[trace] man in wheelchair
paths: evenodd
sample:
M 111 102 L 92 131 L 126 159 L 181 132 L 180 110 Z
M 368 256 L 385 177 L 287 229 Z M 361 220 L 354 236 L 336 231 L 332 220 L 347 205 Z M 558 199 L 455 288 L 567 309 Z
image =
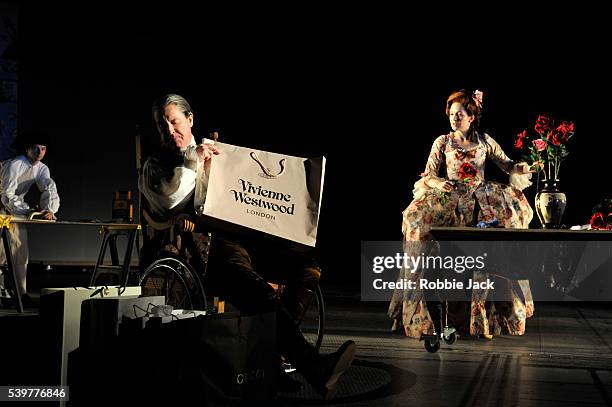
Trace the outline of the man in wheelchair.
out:
M 335 389 L 339 378 L 352 363 L 356 347 L 354 341 L 347 341 L 334 353 L 322 355 L 305 339 L 296 322 L 300 321 L 313 298 L 320 276 L 320 268 L 310 256 L 256 239 L 219 232 L 214 233 L 210 241 L 206 232 L 180 230 L 176 221 L 195 214 L 194 199 L 198 171 L 209 171 L 211 158 L 220 152 L 211 144 L 196 144 L 192 131 L 194 115 L 187 101 L 179 95 L 171 94 L 158 99 L 153 106 L 153 118 L 161 138 L 161 148 L 146 160 L 139 182 L 139 187 L 146 201 L 144 215 L 150 225 L 154 225 L 152 235 L 142 253 L 144 264 L 149 264 L 161 251 L 184 255 L 203 280 L 206 287 L 222 296 L 241 312 L 250 313 L 276 312 L 278 349 L 280 354 L 297 367 L 308 382 L 325 397 L 329 398 Z M 288 284 L 280 299 L 265 279 L 283 276 Z

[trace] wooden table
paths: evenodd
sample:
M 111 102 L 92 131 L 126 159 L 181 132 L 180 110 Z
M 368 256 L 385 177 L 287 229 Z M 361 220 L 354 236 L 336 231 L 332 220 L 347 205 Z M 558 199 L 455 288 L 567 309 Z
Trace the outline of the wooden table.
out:
M 477 228 L 469 227 L 432 227 L 431 232 L 434 238 L 445 247 L 461 246 L 476 252 L 479 247 L 489 254 L 489 260 L 493 261 L 492 254 L 497 259 L 509 259 L 508 263 L 501 261 L 504 266 L 502 275 L 512 279 L 528 279 L 537 285 L 537 291 L 541 292 L 540 300 L 561 300 L 571 298 L 587 301 L 612 301 L 612 260 L 612 231 L 594 230 L 540 229 Z M 532 242 L 525 245 L 521 242 Z
M 105 273 L 100 271 L 105 269 L 107 273 L 118 275 L 120 285 L 126 286 L 128 280 L 131 257 L 137 234 L 141 227 L 139 224 L 129 224 L 105 222 L 66 221 L 31 220 L 14 218 L 10 215 L 0 215 L 0 238 L 2 241 L 6 256 L 6 266 L 8 278 L 11 279 L 12 284 L 15 289 L 15 295 L 18 312 L 23 313 L 23 306 L 17 284 L 12 255 L 10 248 L 10 235 L 8 231 L 12 224 L 26 224 L 45 225 L 49 226 L 56 225 L 89 226 L 99 227 L 102 238 L 97 260 L 92 275 L 90 285 L 94 286 L 99 275 Z M 125 254 L 123 264 L 119 264 L 119 259 L 116 241 L 119 236 L 127 236 L 127 245 Z M 111 265 L 104 264 L 107 249 L 110 249 L 111 259 Z
M 612 231 L 596 230 L 579 230 L 557 229 L 517 229 L 495 228 L 455 227 L 443 227 L 435 226 L 431 228 L 432 235 L 438 240 L 471 240 L 478 241 L 483 240 L 506 241 L 516 240 L 561 241 L 591 241 L 612 240 Z

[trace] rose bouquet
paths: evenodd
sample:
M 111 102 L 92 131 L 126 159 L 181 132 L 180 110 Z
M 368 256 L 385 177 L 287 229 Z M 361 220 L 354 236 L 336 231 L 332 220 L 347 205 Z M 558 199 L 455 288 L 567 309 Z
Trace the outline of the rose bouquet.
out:
M 526 162 L 531 163 L 531 168 L 534 169 L 538 168 L 544 172 L 544 180 L 557 180 L 559 176 L 560 164 L 569 154 L 567 146 L 568 141 L 574 136 L 574 123 L 569 121 L 561 121 L 561 123 L 555 126 L 554 120 L 547 116 L 539 115 L 533 129 L 535 132 L 524 130 L 515 137 L 514 144 L 514 148 L 523 152 L 523 158 Z

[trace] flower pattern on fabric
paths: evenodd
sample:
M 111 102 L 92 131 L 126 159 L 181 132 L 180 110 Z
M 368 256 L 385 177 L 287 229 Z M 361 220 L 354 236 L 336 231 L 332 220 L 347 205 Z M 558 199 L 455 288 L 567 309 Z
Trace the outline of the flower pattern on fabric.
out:
M 414 199 L 403 212 L 402 230 L 405 241 L 404 250 L 409 255 L 419 255 L 422 249 L 413 242 L 434 240 L 430 233 L 431 226 L 470 226 L 482 221 L 490 222 L 496 219 L 501 227 L 526 229 L 533 217 L 533 211 L 523 193 L 513 186 L 485 180 L 485 163 L 488 158 L 506 173 L 510 173 L 514 165 L 495 140 L 486 134 L 478 135 L 474 146 L 468 149 L 455 145 L 449 134 L 438 137 L 434 142 L 422 178 L 415 183 Z M 526 318 L 534 314 L 534 306 L 528 280 L 514 281 L 503 279 L 507 282 L 513 301 L 488 303 L 486 290 L 473 290 L 469 314 L 469 334 L 475 335 L 501 332 L 516 335 L 524 335 Z M 418 338 L 424 333 L 432 333 L 433 327 L 422 290 L 395 290 L 389 308 L 389 316 L 395 320 L 394 326 L 402 325 L 406 336 Z M 456 189 L 447 193 L 428 187 L 426 181 L 434 179 L 456 181 Z M 419 272 L 411 273 L 402 269 L 398 278 L 416 281 L 423 275 Z M 457 321 L 465 320 L 462 307 L 449 307 L 449 312 L 457 311 L 453 318 Z M 459 177 L 465 176 L 465 168 L 475 168 L 475 175 L 467 182 Z M 485 280 L 488 274 L 474 273 L 475 280 Z M 446 168 L 445 178 L 441 178 L 439 173 L 443 162 Z M 524 301 L 516 294 L 517 289 L 523 294 Z M 478 204 L 477 219 L 473 218 Z

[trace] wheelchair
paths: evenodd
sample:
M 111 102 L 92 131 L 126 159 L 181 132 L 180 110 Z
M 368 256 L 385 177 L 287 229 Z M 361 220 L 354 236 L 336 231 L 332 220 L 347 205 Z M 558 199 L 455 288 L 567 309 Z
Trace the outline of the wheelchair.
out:
M 138 284 L 141 288 L 143 296 L 164 296 L 166 303 L 175 309 L 196 310 L 205 310 L 210 313 L 223 312 L 224 303 L 215 298 L 213 302 L 208 301 L 205 288 L 202 282 L 202 276 L 183 258 L 172 252 L 162 252 L 159 257 L 146 267 L 139 275 Z M 323 296 L 320 286 L 316 286 L 312 303 L 309 306 L 302 320 L 297 322 L 298 326 L 306 340 L 319 351 L 323 339 L 325 326 L 325 310 Z M 188 220 L 183 219 L 177 222 L 180 231 L 194 231 L 195 225 Z M 278 281 L 269 281 L 279 298 L 286 285 Z M 208 232 L 208 248 L 212 237 Z M 150 216 L 145 216 L 144 219 L 150 220 Z

